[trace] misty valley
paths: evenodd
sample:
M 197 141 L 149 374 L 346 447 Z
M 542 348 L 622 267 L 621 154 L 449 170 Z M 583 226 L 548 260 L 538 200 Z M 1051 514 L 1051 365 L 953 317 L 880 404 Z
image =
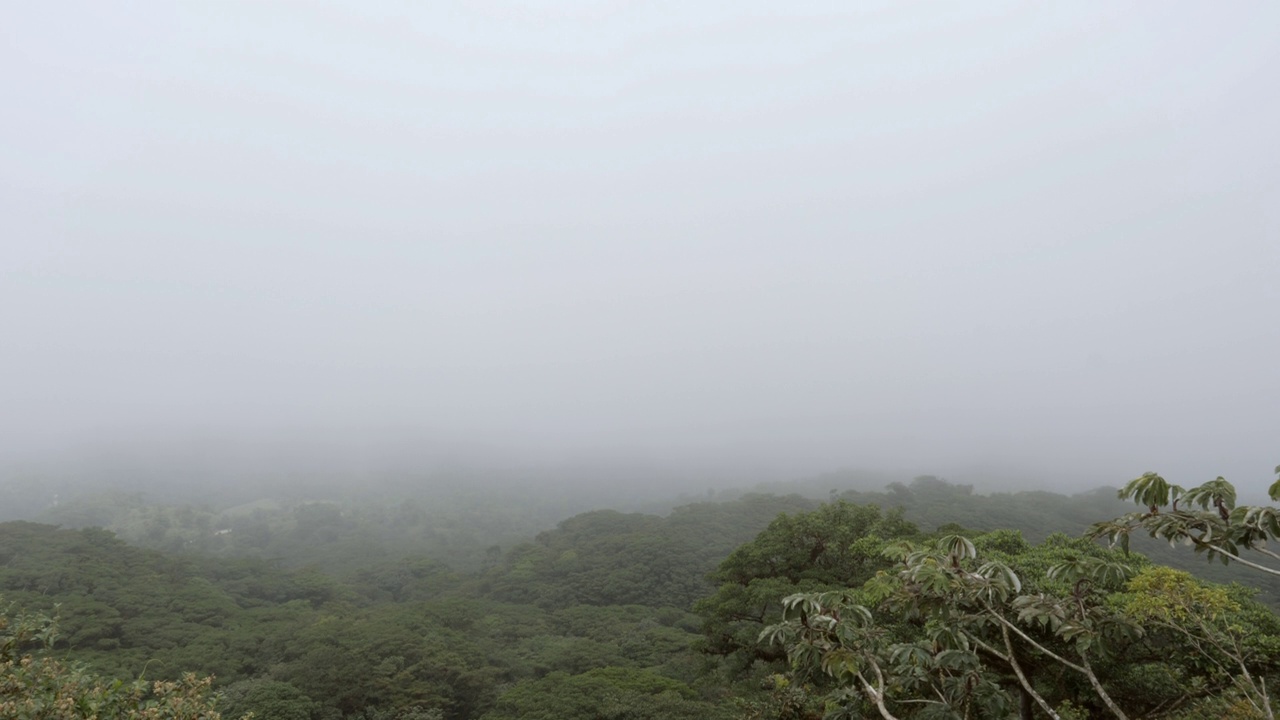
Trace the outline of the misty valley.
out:
M 1280 535 L 1275 507 L 1238 505 L 1234 487 L 1222 480 L 1185 490 L 1149 473 L 1126 486 L 1067 495 L 1041 491 L 983 492 L 931 476 L 884 483 L 884 476 L 849 472 L 691 496 L 664 489 L 616 494 L 579 484 L 510 485 L 463 474 L 425 490 L 403 481 L 364 482 L 355 489 L 290 482 L 198 491 L 125 486 L 112 490 L 37 477 L 5 484 L 1 536 L 0 716 L 7 718 L 257 718 L 264 720 L 555 720 L 907 718 L 1270 718 L 1280 670 L 1280 577 L 1267 542 Z
M 1280 678 L 1280 480 L 1272 476 L 1280 433 L 1280 2 L 899 2 L 880 0 L 481 0 L 5 2 L 0 43 L 0 720 L 1275 720 Z

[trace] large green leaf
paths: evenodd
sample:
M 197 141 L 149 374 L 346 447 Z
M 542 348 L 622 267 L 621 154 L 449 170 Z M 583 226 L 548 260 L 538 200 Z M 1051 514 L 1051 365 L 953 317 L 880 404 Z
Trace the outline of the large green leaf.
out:
M 1152 512 L 1156 512 L 1158 508 L 1169 505 L 1176 496 L 1171 485 L 1161 476 L 1153 472 L 1147 472 L 1140 477 L 1130 481 L 1119 492 L 1119 498 L 1124 499 L 1133 499 L 1135 503 L 1149 508 Z
M 1235 507 L 1236 497 L 1236 490 L 1232 484 L 1219 475 L 1215 480 L 1207 482 L 1188 491 L 1183 498 L 1186 503 L 1197 505 L 1203 509 L 1214 508 L 1224 515 Z

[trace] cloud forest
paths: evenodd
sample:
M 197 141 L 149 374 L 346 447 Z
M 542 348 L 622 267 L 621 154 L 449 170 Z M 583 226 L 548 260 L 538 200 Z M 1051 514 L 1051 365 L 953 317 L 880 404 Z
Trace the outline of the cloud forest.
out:
M 0 590 L 5 598 L 0 705 L 6 718 L 278 718 L 286 720 L 580 718 L 1137 718 L 1273 718 L 1272 688 L 1280 677 L 1280 569 L 1266 543 L 1276 540 L 1276 507 L 1236 505 L 1236 489 L 1223 479 L 1184 489 L 1150 472 L 1127 485 L 1068 496 L 1045 492 L 975 493 L 973 488 L 926 475 L 876 491 L 834 487 L 820 497 L 812 489 L 841 478 L 793 483 L 792 492 L 736 491 L 653 503 L 649 511 L 598 509 L 574 515 L 519 542 L 494 542 L 546 512 L 527 498 L 485 496 L 399 500 L 263 502 L 229 508 L 151 503 L 127 492 L 62 501 L 31 519 L 0 523 Z
M 1280 671 L 1280 432 L 1280 3 L 817 0 L 129 0 L 6 2 L 0 36 L 0 720 L 1275 720 Z

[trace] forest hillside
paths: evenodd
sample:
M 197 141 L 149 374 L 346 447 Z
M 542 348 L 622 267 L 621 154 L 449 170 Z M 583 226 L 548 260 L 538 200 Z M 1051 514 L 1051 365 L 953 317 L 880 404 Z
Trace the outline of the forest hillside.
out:
M 1251 695 L 1229 663 L 1269 678 L 1280 641 L 1273 583 L 1156 543 L 1127 554 L 1082 538 L 1089 525 L 1129 510 L 1110 489 L 1070 496 L 1033 492 L 982 495 L 930 476 L 878 490 L 831 491 L 826 498 L 750 493 L 677 505 L 662 515 L 600 509 L 575 515 L 521 541 L 502 543 L 504 519 L 528 517 L 528 508 L 495 506 L 473 527 L 433 521 L 450 513 L 408 498 L 397 504 L 263 501 L 227 508 L 144 504 L 137 495 L 115 494 L 58 503 L 41 520 L 0 523 L 0 591 L 10 612 L 52 616 L 57 633 L 44 652 L 102 678 L 179 680 L 188 672 L 210 677 L 223 716 L 296 719 L 705 718 L 823 717 L 837 707 L 875 711 L 875 696 L 818 658 L 835 647 L 807 626 L 788 626 L 797 617 L 837 617 L 842 603 L 866 609 L 878 630 L 840 650 L 855 666 L 900 674 L 909 660 L 911 683 L 947 698 L 945 706 L 1028 717 L 1045 712 L 998 657 L 1019 657 L 1029 685 L 1059 717 L 1108 711 L 1073 652 L 1093 651 L 1090 669 L 1115 702 L 1143 716 L 1192 717 L 1190 709 L 1249 703 Z M 1217 605 L 1166 611 L 1171 618 L 1206 612 L 1215 635 L 1143 634 L 1134 603 L 1136 582 L 1163 582 L 1164 593 L 1209 592 Z M 1002 650 L 991 635 L 999 617 L 1011 621 L 1037 643 Z M 922 578 L 927 567 L 970 567 L 985 582 L 981 591 L 955 585 L 958 577 Z M 1243 642 L 1237 658 L 1196 656 L 1197 646 Z M 1169 562 L 1200 577 L 1152 575 Z M 920 639 L 949 626 L 951 641 Z M 897 717 L 917 716 L 894 699 Z M 948 606 L 951 620 L 928 619 Z M 1057 595 L 1075 603 L 1052 609 Z

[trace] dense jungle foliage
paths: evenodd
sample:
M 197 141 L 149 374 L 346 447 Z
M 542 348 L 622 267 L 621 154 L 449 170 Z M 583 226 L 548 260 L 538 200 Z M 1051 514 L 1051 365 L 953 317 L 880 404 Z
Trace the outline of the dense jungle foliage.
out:
M 223 716 L 292 720 L 371 720 L 913 717 L 1271 717 L 1267 690 L 1280 680 L 1280 629 L 1271 575 L 1243 573 L 1239 563 L 1209 565 L 1164 543 L 1133 542 L 1140 555 L 1085 539 L 1089 526 L 1126 510 L 1112 489 L 1067 497 L 1048 493 L 974 494 L 971 488 L 924 476 L 879 492 L 830 490 L 824 500 L 795 494 L 725 494 L 648 514 L 598 510 L 574 515 L 524 541 L 509 538 L 545 508 L 471 502 L 458 514 L 415 498 L 395 502 L 263 501 L 224 508 L 147 504 L 129 493 L 66 499 L 32 521 L 0 522 L 0 592 L 11 632 L 1 638 L 7 670 L 0 703 L 44 695 L 12 671 L 25 661 L 68 687 L 115 695 L 117 717 L 213 717 L 212 702 Z

